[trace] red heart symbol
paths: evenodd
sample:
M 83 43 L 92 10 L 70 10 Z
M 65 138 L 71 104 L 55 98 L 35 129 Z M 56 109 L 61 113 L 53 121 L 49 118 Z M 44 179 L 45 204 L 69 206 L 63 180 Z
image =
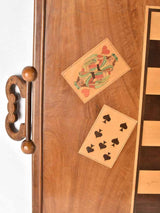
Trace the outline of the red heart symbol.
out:
M 82 89 L 81 91 L 84 95 L 86 97 L 90 96 L 89 95 L 89 89 Z
M 110 53 L 110 50 L 106 47 L 108 46 L 103 46 L 102 50 L 102 54 L 106 54 L 106 55 Z

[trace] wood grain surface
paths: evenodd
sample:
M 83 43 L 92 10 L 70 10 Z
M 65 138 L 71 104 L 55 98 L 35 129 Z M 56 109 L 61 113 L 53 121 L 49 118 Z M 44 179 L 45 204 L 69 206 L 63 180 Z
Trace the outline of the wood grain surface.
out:
M 25 138 L 26 134 L 26 130 L 25 127 L 26 127 L 25 123 L 21 123 L 19 128 L 18 130 L 15 126 L 15 123 L 18 119 L 18 113 L 19 103 L 20 97 L 25 98 L 26 98 L 26 83 L 21 77 L 17 76 L 11 76 L 8 80 L 6 84 L 6 94 L 8 101 L 7 107 L 8 111 L 8 113 L 5 120 L 5 124 L 6 130 L 8 134 L 13 140 L 17 140 L 19 141 Z M 17 85 L 20 91 L 20 92 L 19 96 L 15 89 Z
M 143 131 L 142 146 L 160 146 L 160 139 L 159 141 L 160 135 L 160 122 L 158 121 L 144 121 L 143 126 Z
M 148 68 L 147 75 L 147 81 L 146 90 L 146 94 L 158 94 L 156 95 L 160 94 L 160 86 L 159 82 L 160 76 L 160 68 L 159 68 L 151 67 L 153 68 Z
M 160 13 L 154 12 L 152 13 L 151 22 L 150 37 L 151 40 L 160 40 L 160 30 L 159 32 L 160 25 L 160 21 L 159 23 L 160 17 Z
M 148 170 L 150 171 L 144 170 L 146 171 L 140 170 L 139 177 L 138 190 L 138 194 L 160 194 L 160 171 L 152 171 Z
M 109 169 L 90 160 L 78 154 L 79 149 L 94 121 L 99 113 L 102 106 L 106 104 L 120 111 L 133 118 L 137 119 L 138 109 L 140 79 L 141 73 L 142 46 L 145 6 L 146 4 L 155 5 L 160 5 L 159 1 L 118 0 L 114 1 L 107 0 L 87 1 L 81 0 L 77 1 L 47 0 L 35 0 L 35 22 L 34 45 L 34 65 L 38 73 L 34 90 L 33 139 L 36 145 L 36 151 L 33 157 L 33 213 L 42 213 L 78 213 L 82 212 L 87 213 L 129 213 L 131 206 L 131 200 L 135 146 L 136 130 L 134 131 L 118 159 L 113 168 Z M 61 72 L 101 41 L 107 36 L 131 68 L 132 70 L 84 105 L 61 76 Z
M 143 213 L 150 213 L 154 212 L 155 213 L 159 213 L 160 205 L 160 201 L 159 203 L 160 197 L 160 195 L 158 194 L 138 194 L 137 197 L 136 201 L 137 205 L 136 211 L 141 213 L 145 212 Z

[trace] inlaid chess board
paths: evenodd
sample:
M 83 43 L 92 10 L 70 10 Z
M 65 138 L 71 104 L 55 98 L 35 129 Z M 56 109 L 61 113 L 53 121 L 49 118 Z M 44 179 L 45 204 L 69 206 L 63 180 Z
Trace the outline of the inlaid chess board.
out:
M 141 89 L 139 111 L 138 131 L 137 138 L 135 161 L 135 169 L 133 190 L 132 205 L 131 212 L 138 213 L 160 213 L 160 7 L 147 7 L 146 12 L 146 17 L 144 37 L 143 52 L 142 72 L 141 79 Z

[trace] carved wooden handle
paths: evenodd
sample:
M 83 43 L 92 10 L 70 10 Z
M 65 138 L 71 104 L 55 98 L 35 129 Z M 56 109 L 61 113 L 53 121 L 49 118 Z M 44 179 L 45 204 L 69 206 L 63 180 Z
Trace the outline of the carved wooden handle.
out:
M 8 100 L 8 114 L 6 117 L 6 123 L 5 121 L 6 130 L 8 134 L 12 139 L 17 140 L 21 140 L 25 138 L 26 138 L 22 143 L 21 148 L 24 153 L 28 154 L 32 154 L 35 150 L 35 146 L 32 140 L 31 139 L 31 89 L 32 83 L 36 78 L 37 74 L 36 70 L 32 67 L 27 67 L 23 69 L 22 74 L 23 79 L 17 76 L 11 76 L 8 80 L 6 84 L 6 93 Z M 25 125 L 23 122 L 20 126 L 19 130 L 16 129 L 14 125 L 18 118 L 18 114 L 17 110 L 18 106 L 17 100 L 18 102 L 18 98 L 15 91 L 15 86 L 19 86 L 18 87 L 20 91 L 21 98 L 25 98 Z

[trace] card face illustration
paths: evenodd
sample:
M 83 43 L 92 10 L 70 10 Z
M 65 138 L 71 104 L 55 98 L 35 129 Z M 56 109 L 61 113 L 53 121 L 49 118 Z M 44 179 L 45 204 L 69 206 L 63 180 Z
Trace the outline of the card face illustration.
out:
M 112 168 L 119 155 L 136 125 L 137 121 L 130 117 L 106 105 L 104 105 L 101 110 L 89 133 L 81 147 L 79 151 L 79 153 L 93 160 L 110 168 Z
M 130 70 L 130 68 L 115 48 L 112 44 L 109 39 L 106 39 L 100 43 L 94 48 L 92 49 L 83 56 L 73 64 L 65 70 L 62 73 L 62 75 L 74 91 L 80 98 L 83 102 L 84 103 L 85 103 L 101 92 L 103 90 L 123 75 Z

